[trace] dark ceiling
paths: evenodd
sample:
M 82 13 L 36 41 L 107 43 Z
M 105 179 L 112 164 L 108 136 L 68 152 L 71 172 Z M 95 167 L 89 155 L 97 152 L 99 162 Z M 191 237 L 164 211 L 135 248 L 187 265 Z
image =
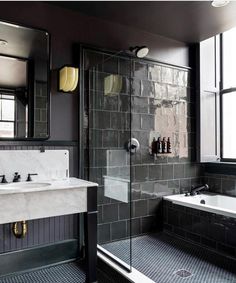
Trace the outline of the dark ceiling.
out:
M 49 2 L 52 4 L 77 11 L 107 20 L 144 30 L 148 32 L 161 35 L 181 41 L 190 43 L 191 42 L 197 42 L 205 39 L 236 26 L 236 2 L 232 1 L 227 6 L 220 8 L 215 8 L 211 6 L 211 1 L 121 1 L 104 1 L 62 1 L 60 2 Z

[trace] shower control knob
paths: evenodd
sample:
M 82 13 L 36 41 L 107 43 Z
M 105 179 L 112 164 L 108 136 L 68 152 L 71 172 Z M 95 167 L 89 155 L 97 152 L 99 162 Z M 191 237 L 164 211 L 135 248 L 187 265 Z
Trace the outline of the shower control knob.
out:
M 130 138 L 132 139 L 128 141 L 127 148 L 128 152 L 130 152 L 132 154 L 136 153 L 140 148 L 140 144 L 138 140 L 134 138 Z

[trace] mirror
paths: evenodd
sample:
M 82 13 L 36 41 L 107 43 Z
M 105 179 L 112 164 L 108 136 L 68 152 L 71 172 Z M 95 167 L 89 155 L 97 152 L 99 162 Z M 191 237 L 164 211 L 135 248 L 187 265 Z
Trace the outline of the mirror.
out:
M 24 27 L 17 25 L 0 21 L 0 139 L 14 140 L 33 139 L 40 140 L 49 138 L 49 72 L 50 63 L 49 56 L 50 44 L 49 34 L 45 31 Z

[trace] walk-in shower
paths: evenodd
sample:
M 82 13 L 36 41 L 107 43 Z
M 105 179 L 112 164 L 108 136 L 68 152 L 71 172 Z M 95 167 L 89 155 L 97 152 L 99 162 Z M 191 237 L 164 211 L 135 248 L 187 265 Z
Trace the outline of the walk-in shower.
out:
M 86 178 L 99 184 L 98 193 L 98 248 L 100 252 L 116 262 L 120 266 L 129 271 L 133 269 L 138 270 L 157 283 L 181 282 L 185 278 L 192 283 L 207 282 L 222 283 L 235 282 L 235 276 L 233 272 L 235 265 L 224 256 L 222 260 L 213 251 L 209 252 L 200 240 L 197 218 L 196 212 L 186 208 L 187 216 L 179 212 L 178 207 L 173 206 L 163 207 L 163 196 L 182 193 L 190 191 L 191 185 L 201 185 L 203 181 L 201 171 L 201 167 L 195 160 L 196 153 L 195 138 L 196 134 L 195 121 L 196 117 L 194 92 L 191 86 L 190 77 L 191 69 L 179 66 L 175 66 L 139 58 L 138 49 L 134 50 L 137 56 L 129 56 L 122 53 L 111 53 L 87 47 L 82 47 L 83 67 L 83 78 L 84 110 L 83 136 L 84 142 L 84 158 L 85 162 L 84 173 Z M 153 153 L 152 147 L 153 141 L 162 140 L 169 137 L 173 149 L 171 153 L 163 152 Z M 210 279 L 208 271 L 213 272 L 215 277 Z M 197 239 L 199 247 L 195 246 Z

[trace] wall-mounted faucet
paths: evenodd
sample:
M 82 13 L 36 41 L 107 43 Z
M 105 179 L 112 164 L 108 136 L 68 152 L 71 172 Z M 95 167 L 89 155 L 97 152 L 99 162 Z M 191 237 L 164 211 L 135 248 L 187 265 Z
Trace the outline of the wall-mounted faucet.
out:
M 32 179 L 31 176 L 39 175 L 36 173 L 29 173 L 26 181 L 28 182 L 33 180 Z
M 209 190 L 209 186 L 208 184 L 204 184 L 206 185 L 196 186 L 197 187 L 192 186 L 189 194 L 187 193 L 184 195 L 189 196 L 187 195 L 193 196 L 199 193 L 200 191 L 205 190 Z
M 19 172 L 15 172 L 14 179 L 13 177 L 13 182 L 19 182 L 21 178 L 21 176 L 17 173 Z
M 5 177 L 5 175 L 0 175 L 0 176 L 2 179 L 1 183 L 8 183 Z

